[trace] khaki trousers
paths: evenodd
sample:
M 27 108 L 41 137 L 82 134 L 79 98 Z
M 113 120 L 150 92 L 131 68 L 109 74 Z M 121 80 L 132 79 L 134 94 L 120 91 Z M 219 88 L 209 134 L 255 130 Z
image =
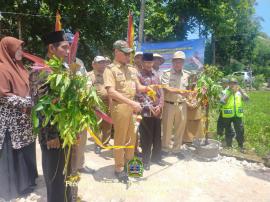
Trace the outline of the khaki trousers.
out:
M 162 150 L 167 152 L 171 150 L 170 145 L 171 141 L 172 133 L 174 133 L 174 141 L 172 151 L 176 153 L 180 151 L 182 143 L 182 139 L 184 132 L 186 124 L 187 118 L 187 106 L 185 102 L 178 105 L 174 105 L 166 102 L 164 104 L 162 121 L 163 127 L 162 146 Z
M 136 140 L 135 130 L 133 118 L 133 111 L 131 107 L 126 104 L 117 104 L 112 107 L 112 113 L 111 113 L 114 125 L 114 145 L 121 146 L 127 146 L 131 145 L 135 146 Z M 115 169 L 116 172 L 121 172 L 124 168 L 125 163 L 126 163 L 133 158 L 134 154 L 134 148 L 130 149 L 126 148 L 128 149 L 114 149 Z
M 72 146 L 71 163 L 71 171 L 72 173 L 76 172 L 80 169 L 83 168 L 84 162 L 85 161 L 84 154 L 86 144 L 87 140 L 87 131 L 85 130 L 78 135 L 80 135 L 80 139 L 79 139 L 78 143 Z
M 183 137 L 183 141 L 184 143 L 189 142 L 193 142 L 194 138 L 199 139 L 197 138 L 202 138 L 204 136 L 203 133 L 202 120 L 200 119 L 196 120 L 188 120 L 186 125 L 185 132 Z

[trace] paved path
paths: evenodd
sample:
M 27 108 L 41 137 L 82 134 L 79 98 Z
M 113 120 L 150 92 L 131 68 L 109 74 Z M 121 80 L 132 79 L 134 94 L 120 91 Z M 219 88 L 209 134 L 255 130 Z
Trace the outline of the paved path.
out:
M 143 177 L 139 179 L 133 179 L 129 187 L 117 181 L 114 177 L 113 166 L 112 151 L 102 151 L 101 155 L 94 154 L 93 149 L 93 144 L 88 141 L 86 151 L 86 166 L 96 169 L 95 175 L 87 174 L 81 174 L 81 180 L 79 184 L 79 195 L 84 201 L 91 202 L 150 202 L 154 201 L 167 202 L 174 202 L 178 201 L 185 202 L 209 202 L 216 201 L 220 202 L 239 201 L 270 201 L 270 169 L 265 168 L 263 165 L 239 161 L 234 158 L 228 157 L 220 157 L 218 161 L 214 162 L 204 162 L 199 160 L 190 150 L 186 150 L 185 155 L 187 159 L 180 161 L 174 156 L 169 156 L 164 159 L 167 163 L 167 166 L 163 167 L 152 165 L 150 171 L 145 171 Z M 34 193 L 26 198 L 17 199 L 16 201 L 37 201 L 41 202 L 46 201 L 46 192 L 41 169 L 40 160 L 40 151 L 38 145 L 38 169 L 40 175 L 38 179 L 38 186 Z

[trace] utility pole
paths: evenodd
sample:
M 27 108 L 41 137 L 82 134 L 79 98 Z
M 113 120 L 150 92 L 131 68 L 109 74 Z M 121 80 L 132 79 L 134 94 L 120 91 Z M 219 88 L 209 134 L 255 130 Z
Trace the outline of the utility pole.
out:
M 212 64 L 215 65 L 216 63 L 216 49 L 215 51 L 216 47 L 215 45 L 217 45 L 215 43 L 216 39 L 215 41 L 215 36 L 216 35 L 212 34 Z
M 21 22 L 21 17 L 18 17 L 17 24 L 18 22 L 18 31 L 19 39 L 22 39 L 22 35 Z
M 145 0 L 141 0 L 140 15 L 139 30 L 139 39 L 138 46 L 138 50 L 141 50 L 141 46 L 143 41 L 143 37 L 144 23 L 145 7 Z

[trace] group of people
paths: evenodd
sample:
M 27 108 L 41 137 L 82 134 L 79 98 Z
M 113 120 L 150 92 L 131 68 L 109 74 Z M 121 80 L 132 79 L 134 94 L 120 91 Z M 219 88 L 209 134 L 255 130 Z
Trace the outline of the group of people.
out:
M 113 119 L 113 124 L 107 122 L 103 119 L 100 125 L 100 139 L 106 146 L 113 132 L 114 145 L 129 146 L 133 147 L 114 149 L 115 175 L 121 182 L 127 182 L 128 178 L 126 165 L 138 152 L 138 147 L 141 146 L 141 155 L 145 170 L 149 170 L 151 162 L 162 166 L 166 165 L 162 159 L 162 155 L 173 153 L 180 159 L 185 158 L 181 152 L 181 146 L 183 142 L 192 142 L 194 138 L 199 138 L 203 135 L 202 126 L 202 111 L 200 102 L 196 98 L 196 75 L 182 69 L 186 57 L 184 52 L 178 51 L 173 54 L 171 69 L 161 72 L 158 67 L 165 61 L 161 55 L 154 53 L 145 53 L 137 52 L 134 57 L 134 65 L 132 65 L 131 56 L 133 49 L 129 47 L 126 41 L 118 40 L 113 44 L 114 59 L 112 63 L 108 57 L 96 56 L 92 62 L 93 71 L 87 72 L 81 60 L 77 58 L 75 62 L 81 66 L 78 73 L 88 76 L 90 85 L 94 85 L 97 93 L 108 108 L 108 115 Z M 12 37 L 3 37 L 0 42 L 0 180 L 1 184 L 0 197 L 8 200 L 24 194 L 31 193 L 36 185 L 35 180 L 37 176 L 35 149 L 35 136 L 32 129 L 31 116 L 31 107 L 44 95 L 50 93 L 50 87 L 46 82 L 46 74 L 36 67 L 29 73 L 22 64 L 22 47 L 24 42 Z M 77 189 L 66 185 L 64 171 L 66 148 L 62 148 L 62 143 L 56 126 L 49 124 L 39 132 L 39 139 L 42 155 L 42 167 L 47 190 L 47 202 L 76 201 Z M 221 110 L 221 116 L 226 120 L 226 128 L 234 122 L 236 134 L 239 146 L 243 146 L 243 130 L 241 126 L 242 112 L 242 92 L 237 89 L 233 90 L 226 88 L 222 100 L 224 104 Z M 69 52 L 70 42 L 62 31 L 48 33 L 43 39 L 47 53 L 46 58 L 56 57 L 67 60 Z M 86 131 L 81 131 L 79 143 L 73 146 L 69 169 L 69 174 L 79 171 L 84 173 L 87 169 L 84 165 L 84 148 L 87 140 Z M 232 137 L 230 129 L 226 130 L 227 144 L 231 144 Z M 142 117 L 137 131 L 135 123 L 138 113 Z M 99 155 L 101 148 L 96 144 L 95 152 Z M 155 90 L 155 97 L 150 96 L 149 92 Z

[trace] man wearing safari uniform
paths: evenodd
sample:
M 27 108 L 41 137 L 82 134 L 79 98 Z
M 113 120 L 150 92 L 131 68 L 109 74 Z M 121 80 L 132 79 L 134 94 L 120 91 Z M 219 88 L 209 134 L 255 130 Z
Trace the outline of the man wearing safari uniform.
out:
M 187 117 L 186 93 L 178 90 L 185 90 L 188 85 L 188 80 L 189 74 L 183 70 L 184 61 L 186 57 L 185 58 L 185 53 L 181 51 L 178 51 L 174 53 L 172 60 L 172 68 L 164 72 L 161 78 L 162 84 L 169 86 L 164 91 L 164 105 L 162 122 L 163 126 L 162 149 L 165 154 L 171 151 L 176 154 L 179 159 L 183 159 L 184 158 L 180 151 L 182 143 L 182 139 L 185 129 Z M 170 148 L 171 138 L 174 131 L 174 141 L 172 149 Z
M 103 74 L 105 70 L 106 66 L 106 58 L 102 56 L 96 56 L 93 61 L 92 64 L 93 70 L 88 74 L 92 82 L 93 86 L 95 86 L 97 93 L 97 95 L 101 98 L 105 105 L 109 108 L 109 99 L 107 91 L 105 88 L 104 83 Z M 100 126 L 101 130 L 100 138 L 103 144 L 104 144 L 108 143 L 109 139 L 110 139 L 112 126 L 111 124 L 106 122 L 107 121 L 102 121 Z M 95 149 L 95 153 L 98 154 L 100 154 L 101 150 L 100 146 L 96 145 Z
M 104 84 L 109 96 L 112 100 L 111 115 L 113 120 L 114 128 L 114 144 L 118 146 L 135 146 L 136 138 L 134 129 L 133 112 L 137 113 L 141 111 L 141 107 L 140 103 L 134 101 L 134 97 L 136 93 L 136 91 L 141 92 L 145 92 L 149 89 L 145 86 L 142 86 L 139 82 L 137 76 L 138 73 L 136 69 L 129 65 L 130 61 L 130 54 L 133 50 L 128 47 L 127 41 L 118 40 L 113 44 L 114 52 L 115 57 L 113 62 L 110 66 L 110 68 L 105 69 L 103 76 L 104 76 Z M 128 178 L 127 174 L 124 170 L 124 167 L 127 162 L 133 158 L 134 154 L 134 148 L 128 148 L 122 149 L 114 149 L 115 167 L 115 174 L 120 182 L 127 182 Z

